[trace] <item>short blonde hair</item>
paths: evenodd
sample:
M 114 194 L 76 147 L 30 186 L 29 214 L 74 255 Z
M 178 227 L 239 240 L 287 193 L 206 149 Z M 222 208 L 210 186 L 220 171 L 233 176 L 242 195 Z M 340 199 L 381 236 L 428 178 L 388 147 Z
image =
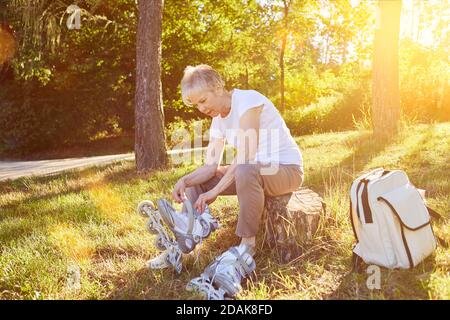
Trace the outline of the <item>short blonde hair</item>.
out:
M 204 64 L 194 66 L 187 66 L 184 71 L 184 75 L 181 81 L 181 89 L 182 99 L 185 104 L 189 106 L 193 106 L 190 98 L 193 93 L 201 92 L 207 90 L 224 89 L 224 82 L 218 72 L 208 65 Z

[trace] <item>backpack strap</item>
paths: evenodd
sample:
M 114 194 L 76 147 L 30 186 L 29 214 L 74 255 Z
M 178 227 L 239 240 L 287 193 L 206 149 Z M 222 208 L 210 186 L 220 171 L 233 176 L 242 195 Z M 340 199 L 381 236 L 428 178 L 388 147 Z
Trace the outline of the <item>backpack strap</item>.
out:
M 365 180 L 364 182 L 362 194 L 362 202 L 364 214 L 364 217 L 365 223 L 370 224 L 368 223 L 373 223 L 372 211 L 371 210 L 368 199 L 368 186 L 369 180 Z
M 360 242 L 359 241 L 356 230 L 353 218 L 352 209 L 352 202 L 351 197 L 349 197 L 350 199 L 350 206 L 349 210 L 350 220 L 353 232 L 356 239 L 356 242 Z
M 431 208 L 427 206 L 426 207 L 428 211 L 430 216 L 433 218 L 437 220 L 443 220 L 444 218 L 444 217 Z
M 364 183 L 364 179 L 362 179 L 358 184 L 356 190 L 356 210 L 358 218 L 360 219 L 359 204 L 359 192 L 360 188 L 363 184 Z
M 426 207 L 430 216 L 437 221 L 444 220 L 444 217 L 431 208 L 427 206 Z M 449 244 L 444 239 L 439 237 L 435 235 L 435 237 L 440 246 L 441 246 L 444 248 L 448 248 L 449 246 Z M 434 235 L 434 230 L 433 233 Z
M 440 246 L 442 246 L 442 247 L 447 249 L 449 246 L 449 244 L 442 238 L 435 235 L 435 237 Z
M 228 250 L 237 258 L 237 261 L 243 269 L 246 274 L 246 275 L 251 276 L 252 274 L 252 270 L 243 259 L 243 255 L 242 256 L 236 248 L 237 247 L 233 247 Z M 243 254 L 248 253 L 249 254 L 251 255 L 250 251 L 248 249 L 247 250 L 248 246 L 245 250 Z
M 356 254 L 357 253 L 352 252 L 352 268 L 351 272 L 359 273 L 363 273 L 365 269 L 366 265 L 366 264 L 361 257 Z

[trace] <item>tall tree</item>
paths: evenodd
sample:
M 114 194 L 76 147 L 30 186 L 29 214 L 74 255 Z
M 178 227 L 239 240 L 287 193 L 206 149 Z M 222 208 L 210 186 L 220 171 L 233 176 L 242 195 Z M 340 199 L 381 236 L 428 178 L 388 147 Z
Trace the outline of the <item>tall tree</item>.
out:
M 377 28 L 375 32 L 373 68 L 373 93 L 372 116 L 374 134 L 377 138 L 382 139 L 394 135 L 398 130 L 400 113 L 399 75 L 398 68 L 398 49 L 400 22 L 400 15 L 402 3 L 401 0 L 379 0 Z
M 163 0 L 139 0 L 138 4 L 139 12 L 139 17 L 137 33 L 136 62 L 135 133 L 135 146 L 136 166 L 138 172 L 144 172 L 154 169 L 166 166 L 168 162 L 166 147 L 164 128 L 164 119 L 162 99 L 161 70 L 161 46 L 162 26 Z
M 286 47 L 288 34 L 289 20 L 288 21 L 290 5 L 291 0 L 283 0 L 283 22 L 282 35 L 280 53 L 279 63 L 280 69 L 280 108 L 283 113 L 285 110 L 285 63 L 284 58 Z

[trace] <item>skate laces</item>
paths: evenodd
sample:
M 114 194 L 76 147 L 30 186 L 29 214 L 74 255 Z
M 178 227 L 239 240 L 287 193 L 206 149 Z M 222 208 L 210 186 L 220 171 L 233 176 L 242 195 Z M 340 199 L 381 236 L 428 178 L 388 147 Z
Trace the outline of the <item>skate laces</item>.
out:
M 200 253 L 200 251 L 202 247 L 203 237 L 200 237 L 200 242 L 198 243 L 198 247 L 195 260 L 194 263 L 195 264 L 197 264 L 199 259 Z
M 195 210 L 192 216 L 185 212 L 180 212 L 174 211 L 173 215 L 175 224 L 175 230 L 183 234 L 190 236 L 198 236 L 199 242 L 197 243 L 198 249 L 195 255 L 195 259 L 194 264 L 198 264 L 200 253 L 202 246 L 205 234 L 202 225 L 202 221 L 207 225 L 214 220 L 210 213 L 209 209 L 206 205 L 205 211 L 201 214 L 198 214 Z M 192 229 L 189 234 L 189 225 L 192 223 Z M 194 220 L 192 222 L 188 220 L 190 219 Z
M 206 208 L 203 214 L 195 214 L 191 216 L 186 212 L 182 212 L 174 211 L 172 215 L 174 222 L 174 226 L 175 230 L 179 232 L 184 234 L 191 235 L 197 234 L 201 237 L 203 237 L 203 231 L 200 222 L 203 221 L 208 224 L 211 219 L 212 221 L 212 217 L 208 208 Z M 189 233 L 189 226 L 192 223 L 192 229 Z M 194 220 L 191 222 L 190 219 Z
M 168 258 L 170 263 L 174 266 L 177 273 L 180 273 L 182 268 L 181 260 L 182 256 L 182 255 L 178 248 L 176 247 L 170 247 L 172 248 L 168 249 Z

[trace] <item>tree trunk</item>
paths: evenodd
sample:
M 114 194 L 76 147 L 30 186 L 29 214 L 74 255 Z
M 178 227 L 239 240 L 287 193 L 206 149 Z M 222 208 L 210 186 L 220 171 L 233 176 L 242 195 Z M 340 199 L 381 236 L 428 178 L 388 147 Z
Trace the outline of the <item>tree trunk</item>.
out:
M 285 80 L 284 63 L 284 56 L 287 37 L 286 35 L 283 35 L 280 53 L 280 106 L 281 112 L 285 112 L 285 91 L 284 84 Z
M 377 27 L 375 35 L 373 71 L 373 96 L 372 117 L 374 134 L 379 139 L 384 139 L 396 134 L 398 129 L 400 114 L 399 77 L 398 72 L 398 47 L 400 23 L 401 0 L 379 0 L 379 24 Z
M 14 37 L 13 32 L 7 24 L 1 20 L 0 21 L 0 66 L 1 68 L 2 64 L 7 63 L 12 59 L 16 51 L 16 41 Z
M 295 192 L 279 196 L 265 198 L 265 208 L 263 218 L 263 222 L 264 228 L 261 228 L 259 237 L 263 239 L 260 246 L 262 250 L 270 250 L 278 262 L 283 263 L 287 263 L 301 255 L 313 238 L 318 228 L 320 219 L 326 213 L 325 204 L 322 198 L 315 192 L 305 187 L 301 187 Z
M 288 22 L 289 2 L 285 0 L 283 1 L 284 7 L 284 27 L 283 31 L 282 38 L 280 53 L 280 58 L 279 62 L 280 66 L 280 106 L 281 112 L 285 112 L 285 74 L 284 57 L 287 40 L 288 28 Z
M 165 139 L 164 126 L 164 118 L 162 100 L 161 75 L 161 50 L 162 20 L 163 0 L 139 0 L 139 17 L 137 34 L 136 63 L 135 130 L 135 148 L 136 166 L 138 172 L 146 172 L 150 170 L 165 167 L 168 161 Z

